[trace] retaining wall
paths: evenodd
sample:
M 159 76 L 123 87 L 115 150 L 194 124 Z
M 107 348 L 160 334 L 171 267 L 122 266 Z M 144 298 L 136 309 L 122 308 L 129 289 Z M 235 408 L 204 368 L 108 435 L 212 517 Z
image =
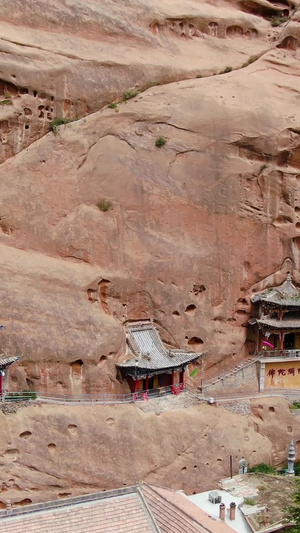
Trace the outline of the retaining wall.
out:
M 255 361 L 251 363 L 244 367 L 241 364 L 241 367 L 232 371 L 232 373 L 226 374 L 222 377 L 216 378 L 216 380 L 212 380 L 207 384 L 203 383 L 203 393 L 206 395 L 212 395 L 217 393 L 221 393 L 231 391 L 238 391 L 242 389 L 243 391 L 252 390 L 250 391 L 258 390 L 258 363 Z

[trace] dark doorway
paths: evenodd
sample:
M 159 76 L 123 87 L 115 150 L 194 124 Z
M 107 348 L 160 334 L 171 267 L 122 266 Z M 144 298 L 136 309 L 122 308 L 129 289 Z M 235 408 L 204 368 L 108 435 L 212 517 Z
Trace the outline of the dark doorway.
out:
M 149 377 L 148 380 L 148 390 L 149 390 L 153 389 L 154 385 L 154 379 L 153 377 Z M 146 390 L 146 379 L 143 379 L 143 390 Z
M 290 334 L 286 334 L 284 340 L 284 348 L 287 349 L 293 349 L 294 347 L 294 337 L 295 337 L 294 333 L 288 333 Z

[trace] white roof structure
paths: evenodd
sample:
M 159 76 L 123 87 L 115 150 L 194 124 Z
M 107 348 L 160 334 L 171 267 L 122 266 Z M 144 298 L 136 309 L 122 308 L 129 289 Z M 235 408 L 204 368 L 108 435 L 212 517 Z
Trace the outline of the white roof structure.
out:
M 243 497 L 238 497 L 232 496 L 228 491 L 218 489 L 213 491 L 217 493 L 221 496 L 221 501 L 225 504 L 226 508 L 225 523 L 233 529 L 239 533 L 252 533 L 251 529 L 245 520 L 242 513 L 239 508 L 239 505 L 243 503 L 244 499 Z M 187 496 L 188 499 L 201 509 L 207 514 L 212 517 L 216 520 L 220 521 L 219 516 L 219 504 L 215 504 L 209 501 L 209 493 L 212 491 L 207 491 L 209 492 L 204 492 L 193 495 Z M 235 520 L 229 520 L 229 506 L 233 501 L 236 505 L 236 516 Z

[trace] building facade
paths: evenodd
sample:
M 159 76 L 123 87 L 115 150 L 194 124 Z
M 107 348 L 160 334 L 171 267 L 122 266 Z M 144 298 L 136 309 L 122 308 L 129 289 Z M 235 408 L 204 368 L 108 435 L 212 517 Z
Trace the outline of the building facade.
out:
M 300 388 L 300 289 L 293 281 L 289 271 L 286 279 L 280 286 L 267 289 L 252 296 L 251 300 L 254 306 L 254 317 L 250 319 L 249 324 L 254 327 L 256 342 L 256 352 L 260 357 L 260 388 L 278 387 L 283 388 Z

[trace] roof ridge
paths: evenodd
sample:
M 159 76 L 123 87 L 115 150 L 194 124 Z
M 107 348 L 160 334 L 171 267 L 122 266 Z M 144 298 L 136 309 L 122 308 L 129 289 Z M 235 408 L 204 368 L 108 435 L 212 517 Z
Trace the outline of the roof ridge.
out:
M 165 501 L 174 508 L 178 514 L 179 512 L 185 516 L 188 520 L 190 524 L 196 524 L 202 527 L 203 527 L 203 525 L 199 520 L 195 518 L 190 516 L 185 510 L 181 508 L 178 504 L 171 501 L 163 495 L 160 494 L 155 490 L 156 486 L 145 484 L 156 496 Z M 169 489 L 165 487 L 159 486 L 157 488 L 162 490 L 165 491 L 170 492 L 177 496 L 180 495 L 185 498 L 188 503 L 193 505 L 195 508 L 195 510 L 198 510 L 197 506 L 191 502 L 190 501 L 186 496 L 179 493 L 173 489 Z
M 149 516 L 151 522 L 151 526 L 153 526 L 155 532 L 157 533 L 161 533 L 159 528 L 154 517 L 148 504 L 146 501 L 139 484 L 137 486 L 137 493 L 139 496 L 144 507 L 146 511 Z
M 152 326 L 152 332 L 154 333 L 153 340 L 154 343 L 158 350 L 163 350 L 163 353 L 168 355 L 168 350 L 163 343 L 158 330 L 157 329 L 153 324 Z
M 300 287 L 294 283 L 290 272 L 287 272 L 285 280 L 279 285 L 271 287 L 267 287 L 261 291 L 255 292 L 251 295 L 251 301 L 254 303 L 258 301 L 264 301 L 270 304 L 272 301 L 272 298 L 277 299 L 281 299 L 283 302 L 273 302 L 274 303 L 283 303 L 284 300 L 288 301 L 294 301 L 298 299 L 300 295 Z

